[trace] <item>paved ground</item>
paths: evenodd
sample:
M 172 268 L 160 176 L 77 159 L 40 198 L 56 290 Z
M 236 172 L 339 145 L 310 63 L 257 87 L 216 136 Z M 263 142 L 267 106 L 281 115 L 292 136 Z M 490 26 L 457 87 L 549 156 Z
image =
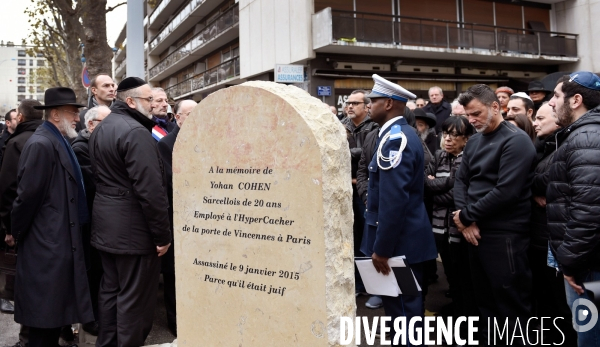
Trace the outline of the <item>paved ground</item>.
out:
M 171 343 L 175 338 L 169 331 L 167 327 L 166 316 L 162 294 L 162 286 L 158 295 L 153 328 L 146 341 L 146 345 L 150 345 L 166 343 Z M 444 294 L 448 287 L 441 264 L 438 262 L 438 272 L 439 277 L 438 282 L 429 286 L 429 293 L 426 299 L 426 309 L 433 313 L 440 313 L 444 307 L 450 303 L 449 299 L 445 298 Z M 14 322 L 12 315 L 0 314 L 0 347 L 11 346 L 18 340 L 19 325 Z M 357 315 L 371 317 L 385 315 L 383 309 L 368 309 L 364 305 L 368 298 L 367 296 L 359 296 L 357 299 Z M 80 347 L 88 347 L 93 346 L 93 338 L 90 342 L 88 336 L 84 336 L 81 340 L 85 340 L 90 343 L 82 342 L 78 343 Z M 366 346 L 364 340 L 362 346 Z M 380 340 L 376 339 L 377 343 Z M 377 344 L 374 346 L 381 346 Z

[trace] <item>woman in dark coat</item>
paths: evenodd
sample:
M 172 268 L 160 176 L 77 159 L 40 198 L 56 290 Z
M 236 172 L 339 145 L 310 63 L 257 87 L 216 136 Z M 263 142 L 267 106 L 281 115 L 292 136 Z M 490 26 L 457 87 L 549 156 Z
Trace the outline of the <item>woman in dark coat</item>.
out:
M 469 296 L 473 289 L 470 283 L 469 263 L 467 259 L 467 243 L 454 225 L 452 212 L 455 211 L 453 192 L 455 174 L 462 160 L 462 152 L 470 136 L 474 134 L 475 130 L 469 123 L 466 117 L 460 116 L 455 116 L 447 119 L 443 122 L 441 135 L 444 142 L 444 148 L 436 152 L 434 159 L 425 171 L 426 178 L 425 183 L 426 194 L 430 195 L 433 201 L 432 226 L 438 252 L 441 257 L 444 270 L 450 286 L 450 294 L 454 301 L 455 315 L 466 316 L 473 315 L 474 311 L 473 306 L 469 304 Z

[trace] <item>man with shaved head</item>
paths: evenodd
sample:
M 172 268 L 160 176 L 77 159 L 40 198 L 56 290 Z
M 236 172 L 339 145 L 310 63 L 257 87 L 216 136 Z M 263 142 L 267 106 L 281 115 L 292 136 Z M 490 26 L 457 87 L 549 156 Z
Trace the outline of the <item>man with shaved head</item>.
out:
M 437 134 L 441 133 L 441 127 L 443 123 L 450 115 L 452 110 L 451 106 L 448 102 L 444 100 L 443 90 L 438 86 L 434 86 L 429 89 L 428 93 L 430 101 L 427 105 L 423 108 L 426 113 L 431 113 L 435 115 L 437 120 L 435 129 Z
M 174 110 L 176 123 L 177 127 L 171 132 L 157 143 L 159 153 L 164 163 L 167 179 L 170 217 L 172 216 L 173 206 L 172 164 L 172 154 L 174 145 L 179 132 L 185 121 L 197 104 L 194 100 L 182 100 L 175 105 Z M 168 329 L 177 337 L 176 310 L 175 283 L 174 250 L 172 246 L 162 260 L 162 267 L 164 283 L 164 298 L 167 315 Z M 172 228 L 173 222 L 172 217 L 170 222 Z

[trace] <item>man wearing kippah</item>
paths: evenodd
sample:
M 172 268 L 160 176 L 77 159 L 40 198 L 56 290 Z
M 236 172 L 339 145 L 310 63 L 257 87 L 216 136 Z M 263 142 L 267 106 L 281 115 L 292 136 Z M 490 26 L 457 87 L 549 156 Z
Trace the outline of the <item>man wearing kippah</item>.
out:
M 111 107 L 111 113 L 95 127 L 89 141 L 89 150 L 92 167 L 96 180 L 96 191 L 92 215 L 92 246 L 99 250 L 104 273 L 100 286 L 98 303 L 99 311 L 99 334 L 95 346 L 143 346 L 152 326 L 160 272 L 160 259 L 168 250 L 172 237 L 168 214 L 168 204 L 164 171 L 151 131 L 154 125 L 151 116 L 153 98 L 151 88 L 142 78 L 128 77 L 121 82 L 117 89 L 117 98 Z
M 369 183 L 367 196 L 366 225 L 360 250 L 366 255 L 372 257 L 373 265 L 378 272 L 388 276 L 391 270 L 387 259 L 403 255 L 422 289 L 423 262 L 436 258 L 437 253 L 429 219 L 423 202 L 424 186 L 424 156 L 422 144 L 414 130 L 409 126 L 404 118 L 405 104 L 409 98 L 415 98 L 413 94 L 396 84 L 386 80 L 375 74 L 373 78 L 375 83 L 373 90 L 368 96 L 371 100 L 371 118 L 380 126 L 375 155 L 368 166 L 369 174 Z M 393 319 L 406 316 L 407 322 L 413 317 L 422 316 L 424 311 L 421 291 L 416 295 L 382 296 L 385 313 Z M 398 341 L 393 342 L 397 336 L 392 336 L 393 345 L 397 345 Z
M 600 182 L 598 173 L 600 166 L 600 78 L 591 72 L 580 71 L 560 78 L 554 90 L 554 95 L 549 104 L 556 112 L 557 124 L 563 127 L 556 137 L 558 147 L 551 165 L 546 198 L 546 202 L 550 247 L 564 276 L 568 307 L 572 308 L 574 325 L 578 333 L 578 346 L 598 346 L 600 339 L 600 325 L 598 321 L 598 312 L 586 315 L 591 302 L 587 303 L 583 300 L 593 300 L 583 286 L 585 282 L 600 281 Z

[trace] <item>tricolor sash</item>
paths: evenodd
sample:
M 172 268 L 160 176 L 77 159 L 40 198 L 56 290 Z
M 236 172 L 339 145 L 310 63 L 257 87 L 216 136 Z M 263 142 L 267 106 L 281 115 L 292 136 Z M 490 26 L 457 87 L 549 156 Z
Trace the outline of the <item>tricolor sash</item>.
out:
M 162 138 L 168 134 L 166 130 L 157 125 L 155 125 L 152 129 L 152 134 L 153 138 L 157 141 L 161 140 Z

